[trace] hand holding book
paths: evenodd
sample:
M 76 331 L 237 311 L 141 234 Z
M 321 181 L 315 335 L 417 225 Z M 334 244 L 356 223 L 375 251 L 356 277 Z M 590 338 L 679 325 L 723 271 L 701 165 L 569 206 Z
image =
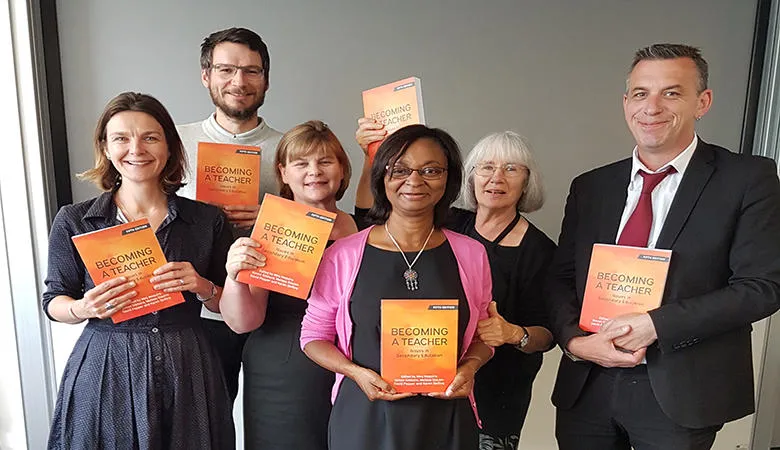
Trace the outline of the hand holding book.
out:
M 367 142 L 365 151 L 371 161 L 380 144 L 381 140 L 389 134 L 403 127 L 414 124 L 425 124 L 425 118 L 419 77 L 409 77 L 368 90 L 362 92 L 364 111 L 364 117 L 370 118 L 382 125 L 382 129 L 386 131 L 385 136 L 372 142 Z
M 105 315 L 103 311 L 98 311 L 94 317 L 110 316 L 113 322 L 117 323 L 182 303 L 184 299 L 180 292 L 155 289 L 149 279 L 154 275 L 154 271 L 166 265 L 167 261 L 149 222 L 146 218 L 71 237 L 93 281 L 98 287 L 108 280 L 123 278 L 137 283 L 134 290 L 137 294 L 132 297 L 132 301 L 126 302 L 123 296 L 121 306 L 111 302 L 105 303 L 106 296 L 100 297 L 105 301 L 101 308 L 112 310 L 111 315 Z M 112 297 L 118 294 L 115 287 L 106 292 Z M 114 310 L 121 311 L 118 315 Z
M 336 213 L 309 206 L 266 193 L 252 232 L 251 238 L 262 245 L 265 256 L 264 265 L 240 271 L 236 276 L 237 281 L 306 300 L 310 287 L 336 219 Z
M 385 126 L 374 119 L 366 117 L 358 118 L 358 128 L 355 135 L 356 140 L 363 151 L 365 156 L 369 156 L 369 145 L 374 142 L 380 142 L 386 137 L 387 133 Z
M 353 369 L 345 374 L 357 384 L 370 401 L 380 400 L 393 401 L 413 396 L 418 394 L 409 392 L 399 393 L 387 382 L 383 379 L 375 371 L 355 364 Z
M 231 224 L 236 227 L 244 229 L 251 228 L 255 222 L 260 209 L 260 205 L 217 205 L 222 209 Z
M 155 270 L 150 280 L 155 290 L 160 290 L 167 293 L 180 292 L 188 291 L 200 296 L 206 298 L 212 295 L 212 283 L 201 276 L 197 272 L 190 262 L 168 262 Z
M 645 356 L 646 349 L 642 348 L 635 352 L 629 353 L 616 347 L 614 341 L 622 336 L 627 335 L 631 330 L 629 326 L 620 326 L 607 329 L 603 329 L 596 333 L 585 336 L 578 336 L 571 339 L 566 345 L 567 351 L 580 359 L 589 361 L 608 368 L 616 367 L 629 368 L 634 367 L 641 363 Z
M 84 297 L 79 300 L 75 300 L 71 305 L 69 310 L 74 319 L 83 320 L 93 318 L 105 319 L 110 317 L 118 311 L 129 304 L 138 293 L 133 290 L 129 290 L 136 286 L 136 282 L 132 280 L 128 281 L 126 277 L 117 277 L 103 282 L 85 292 Z
M 437 392 L 427 393 L 428 396 L 441 399 L 451 399 L 468 397 L 473 390 L 476 372 L 481 367 L 482 363 L 476 364 L 471 363 L 469 360 L 466 360 L 457 367 L 455 376 L 445 392 Z
M 629 333 L 620 336 L 613 340 L 615 346 L 630 352 L 634 352 L 646 348 L 657 340 L 656 330 L 651 318 L 648 313 L 631 313 L 616 317 L 603 325 L 601 329 L 605 331 L 616 328 L 628 326 L 630 329 Z
M 253 270 L 266 266 L 266 259 L 265 255 L 261 253 L 262 245 L 253 239 L 246 237 L 240 237 L 231 246 L 227 255 L 226 270 L 229 278 L 237 282 L 238 273 L 243 270 Z

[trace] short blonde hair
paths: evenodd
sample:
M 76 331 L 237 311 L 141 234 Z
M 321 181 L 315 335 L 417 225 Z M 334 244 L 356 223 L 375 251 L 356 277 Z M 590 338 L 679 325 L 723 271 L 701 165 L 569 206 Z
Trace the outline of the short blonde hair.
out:
M 351 176 L 351 163 L 339 140 L 326 124 L 318 120 L 311 120 L 294 127 L 283 135 L 278 145 L 275 156 L 275 170 L 281 198 L 293 200 L 293 194 L 289 186 L 283 182 L 280 167 L 285 167 L 288 162 L 305 156 L 321 152 L 334 155 L 339 163 L 343 171 L 343 178 L 335 195 L 336 200 L 340 200 L 343 196 L 348 187 Z
M 464 165 L 466 173 L 465 180 L 461 192 L 461 201 L 466 209 L 475 211 L 477 207 L 474 182 L 475 166 L 479 163 L 485 161 L 498 161 L 522 164 L 528 168 L 529 175 L 517 206 L 517 211 L 527 213 L 540 209 L 544 203 L 544 191 L 542 177 L 535 160 L 531 147 L 526 138 L 512 131 L 504 131 L 490 134 L 480 139 L 468 155 Z

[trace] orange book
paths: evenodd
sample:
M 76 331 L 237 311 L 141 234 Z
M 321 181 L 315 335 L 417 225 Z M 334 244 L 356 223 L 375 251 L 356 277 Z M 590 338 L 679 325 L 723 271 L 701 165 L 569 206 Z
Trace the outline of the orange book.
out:
M 418 77 L 411 77 L 364 91 L 362 94 L 365 117 L 373 118 L 385 126 L 388 135 L 402 127 L 415 124 L 424 124 L 425 122 L 420 81 Z M 373 160 L 375 154 L 382 141 L 370 143 L 368 150 L 369 159 Z
M 196 199 L 208 203 L 220 205 L 258 205 L 260 198 L 260 177 L 261 149 L 257 147 L 205 142 L 198 142 L 196 185 Z
M 458 357 L 458 299 L 381 299 L 381 376 L 399 392 L 427 393 L 432 392 L 444 392 L 455 377 Z
M 245 270 L 238 272 L 238 281 L 306 300 L 337 214 L 271 195 L 265 194 L 251 237 L 262 245 L 261 251 L 266 257 L 266 266 L 253 270 Z
M 117 323 L 185 302 L 183 295 L 178 292 L 171 293 L 155 290 L 149 280 L 154 270 L 167 263 L 166 259 L 154 232 L 146 218 L 135 221 L 71 237 L 95 285 L 116 277 L 124 276 L 129 280 L 134 280 L 138 283 L 134 289 L 137 293 L 133 301 L 112 316 L 113 323 Z
M 663 250 L 604 244 L 594 244 L 591 257 L 579 325 L 581 329 L 596 333 L 604 323 L 613 318 L 627 313 L 646 312 L 659 307 L 661 303 L 672 253 L 671 250 Z

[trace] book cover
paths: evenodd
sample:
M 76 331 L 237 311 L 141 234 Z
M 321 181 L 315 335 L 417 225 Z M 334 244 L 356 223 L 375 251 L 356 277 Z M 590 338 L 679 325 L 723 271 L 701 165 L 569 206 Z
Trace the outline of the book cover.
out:
M 458 357 L 458 299 L 381 299 L 381 377 L 395 388 L 399 392 L 425 393 L 434 392 L 444 392 L 455 377 Z
M 266 257 L 266 266 L 257 269 L 239 271 L 238 281 L 306 300 L 337 214 L 320 209 L 311 207 L 273 195 L 265 194 L 251 237 L 262 245 L 261 251 Z
M 373 118 L 385 126 L 388 136 L 393 132 L 405 126 L 416 124 L 425 124 L 422 96 L 420 81 L 419 77 L 410 77 L 364 91 L 362 94 L 365 117 Z M 382 141 L 378 141 L 370 144 L 368 148 L 368 156 L 372 160 Z
M 146 218 L 80 235 L 73 236 L 72 240 L 95 285 L 116 277 L 125 276 L 129 281 L 134 280 L 137 284 L 134 290 L 138 293 L 133 301 L 112 316 L 113 323 L 117 323 L 176 305 L 185 301 L 183 295 L 178 292 L 171 293 L 155 290 L 149 280 L 154 270 L 167 263 L 166 259 L 154 232 Z
M 597 332 L 604 323 L 614 317 L 629 313 L 650 311 L 660 306 L 663 295 L 670 261 L 672 254 L 671 250 L 663 250 L 604 244 L 594 244 L 590 262 L 579 325 L 584 331 Z
M 260 198 L 260 175 L 261 151 L 260 147 L 204 142 L 198 142 L 196 181 L 196 199 L 208 203 L 220 205 L 258 205 Z

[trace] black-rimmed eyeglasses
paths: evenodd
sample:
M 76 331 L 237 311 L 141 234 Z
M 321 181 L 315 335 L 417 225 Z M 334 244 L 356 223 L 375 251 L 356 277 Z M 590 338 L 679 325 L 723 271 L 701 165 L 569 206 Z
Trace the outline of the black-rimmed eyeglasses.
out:
M 440 167 L 425 167 L 417 169 L 407 168 L 409 167 L 398 166 L 392 167 L 386 166 L 386 169 L 392 179 L 407 179 L 413 172 L 417 172 L 424 180 L 436 180 L 441 179 L 448 169 Z

